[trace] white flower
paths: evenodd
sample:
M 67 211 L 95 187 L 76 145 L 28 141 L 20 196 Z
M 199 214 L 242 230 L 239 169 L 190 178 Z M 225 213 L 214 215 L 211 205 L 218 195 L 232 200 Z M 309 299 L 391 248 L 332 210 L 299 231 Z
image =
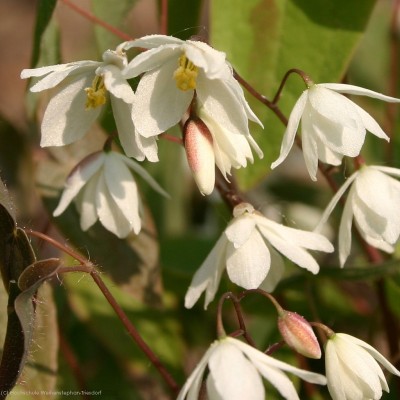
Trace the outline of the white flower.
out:
M 197 399 L 201 388 L 204 373 L 207 366 L 209 370 L 206 383 L 208 398 L 212 400 L 241 400 L 245 399 L 260 400 L 265 400 L 265 391 L 260 374 L 272 384 L 285 399 L 298 400 L 298 395 L 293 384 L 283 371 L 289 372 L 308 382 L 322 385 L 326 385 L 326 378 L 322 375 L 297 368 L 269 356 L 241 341 L 230 337 L 226 337 L 213 343 L 207 351 L 182 388 L 176 400 Z
M 124 74 L 128 79 L 143 74 L 136 91 L 134 112 L 135 123 L 142 135 L 149 137 L 157 135 L 165 131 L 179 122 L 188 109 L 196 92 L 196 102 L 216 122 L 234 135 L 243 135 L 249 137 L 248 119 L 261 123 L 250 108 L 244 97 L 243 91 L 233 76 L 232 69 L 225 59 L 225 53 L 216 50 L 205 43 L 191 40 L 183 41 L 174 37 L 159 35 L 151 35 L 126 43 L 125 50 L 133 47 L 149 49 L 135 57 L 125 69 Z
M 215 182 L 215 163 L 226 180 L 229 180 L 227 176 L 231 174 L 232 167 L 236 169 L 247 166 L 247 159 L 253 162 L 253 156 L 251 150 L 250 145 L 256 150 L 262 159 L 263 154 L 250 135 L 246 136 L 233 130 L 227 125 L 221 125 L 218 121 L 213 119 L 202 107 L 199 112 L 199 118 L 189 118 L 185 124 L 184 133 L 184 143 L 189 165 L 199 189 L 202 194 L 209 194 L 213 191 Z
M 318 165 L 318 160 L 331 165 L 340 165 L 344 156 L 354 157 L 358 155 L 364 142 L 367 130 L 379 138 L 390 140 L 374 119 L 367 112 L 340 93 L 345 93 L 353 95 L 362 95 L 390 102 L 400 102 L 400 100 L 385 95 L 352 85 L 325 83 L 323 84 L 314 84 L 308 89 L 304 91 L 296 103 L 291 113 L 281 147 L 280 156 L 270 167 L 275 168 L 285 160 L 293 144 L 300 121 L 302 130 L 301 136 L 303 153 L 307 169 L 312 179 L 316 180 Z
M 369 399 L 376 400 L 381 398 L 383 390 L 390 392 L 383 372 L 377 361 L 383 365 L 388 371 L 400 377 L 400 372 L 384 357 L 374 348 L 363 341 L 349 335 L 342 333 L 335 333 L 327 342 L 325 350 L 326 354 L 326 374 L 328 382 L 328 388 L 333 400 L 360 400 Z
M 142 137 L 135 128 L 132 113 L 134 97 L 134 93 L 126 79 L 122 75 L 122 70 L 127 64 L 126 55 L 119 48 L 116 51 L 107 50 L 103 55 L 103 62 L 89 61 L 80 61 L 32 69 L 24 69 L 21 73 L 21 78 L 38 77 L 45 76 L 31 88 L 32 93 L 54 88 L 53 93 L 45 111 L 41 128 L 41 146 L 60 146 L 69 144 L 77 140 L 81 139 L 101 113 L 107 98 L 108 91 L 119 136 L 124 150 L 127 155 L 142 160 L 146 157 L 151 161 L 158 161 L 157 146 L 155 139 Z
M 232 282 L 246 289 L 253 289 L 262 286 L 263 290 L 272 291 L 282 276 L 284 267 L 283 260 L 274 248 L 284 255 L 297 265 L 310 271 L 315 274 L 320 270 L 316 260 L 304 249 L 318 250 L 328 252 L 333 252 L 333 246 L 323 235 L 287 227 L 268 219 L 256 212 L 250 204 L 242 203 L 234 208 L 234 217 L 206 259 L 195 274 L 185 297 L 185 306 L 190 309 L 196 302 L 202 293 L 206 290 L 205 303 L 205 309 L 214 298 L 223 272 L 226 267 L 229 278 Z
M 140 210 L 141 206 L 137 186 L 130 170 L 132 170 L 144 179 L 157 191 L 163 195 L 167 195 L 147 172 L 134 161 L 118 153 L 109 151 L 95 153 L 88 157 L 75 168 L 67 180 L 59 204 L 52 215 L 59 216 L 74 199 L 81 216 L 80 222 L 82 230 L 86 231 L 99 219 L 103 226 L 120 238 L 124 238 L 131 232 L 138 234 L 141 228 Z
M 400 177 L 400 170 L 395 168 L 378 166 L 365 166 L 351 175 L 334 196 L 328 205 L 315 231 L 319 232 L 344 192 L 351 186 L 342 215 L 339 230 L 339 257 L 342 268 L 350 253 L 352 238 L 351 231 L 353 215 L 358 230 L 367 243 L 386 252 L 390 253 L 394 251 L 393 246 L 400 236 L 400 182 L 388 175 Z

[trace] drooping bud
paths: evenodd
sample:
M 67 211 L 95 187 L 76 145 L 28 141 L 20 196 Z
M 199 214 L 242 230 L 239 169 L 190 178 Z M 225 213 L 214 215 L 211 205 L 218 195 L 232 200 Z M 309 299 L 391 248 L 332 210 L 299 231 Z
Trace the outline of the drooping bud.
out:
M 188 163 L 196 183 L 201 193 L 204 195 L 210 194 L 213 190 L 215 182 L 215 159 L 212 135 L 204 122 L 198 118 L 189 118 L 184 127 L 184 145 L 186 152 Z
M 282 310 L 280 311 L 278 319 L 278 327 L 283 338 L 287 344 L 299 353 L 307 357 L 317 359 L 321 358 L 321 350 L 317 339 L 311 326 L 305 318 L 294 312 Z

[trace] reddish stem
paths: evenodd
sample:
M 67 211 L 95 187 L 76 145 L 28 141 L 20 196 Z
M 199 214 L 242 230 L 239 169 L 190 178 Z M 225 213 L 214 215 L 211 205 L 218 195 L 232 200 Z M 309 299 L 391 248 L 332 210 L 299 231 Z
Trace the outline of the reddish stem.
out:
M 61 0 L 64 4 L 82 16 L 86 19 L 102 27 L 123 40 L 127 41 L 134 40 L 131 36 L 121 31 L 117 28 L 107 23 L 88 11 L 82 8 L 69 0 Z
M 400 49 L 399 42 L 399 33 L 398 23 L 400 15 L 400 0 L 393 0 L 392 16 L 390 23 L 390 65 L 388 95 L 396 98 L 398 82 L 399 58 L 399 53 Z M 386 109 L 387 113 L 388 128 L 387 130 L 391 139 L 387 147 L 387 161 L 391 161 L 393 160 L 395 144 L 394 141 L 395 125 L 397 110 L 397 105 L 394 103 L 387 103 Z
M 57 248 L 66 253 L 81 263 L 81 266 L 67 267 L 59 268 L 58 273 L 69 272 L 82 272 L 90 274 L 90 275 L 101 291 L 104 296 L 111 306 L 131 337 L 145 354 L 163 378 L 174 394 L 178 392 L 179 388 L 174 379 L 148 345 L 142 338 L 137 330 L 115 299 L 99 275 L 99 273 L 95 268 L 92 263 L 74 251 L 68 248 L 45 234 L 31 230 L 26 230 L 27 235 L 38 237 L 48 242 Z

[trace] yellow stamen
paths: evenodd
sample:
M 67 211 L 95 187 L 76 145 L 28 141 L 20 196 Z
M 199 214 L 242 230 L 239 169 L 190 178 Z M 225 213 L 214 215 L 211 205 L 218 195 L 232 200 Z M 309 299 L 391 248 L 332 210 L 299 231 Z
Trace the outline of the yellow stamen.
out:
M 87 99 L 85 105 L 86 109 L 96 108 L 105 104 L 106 102 L 106 90 L 104 85 L 104 81 L 103 77 L 97 76 L 93 79 L 92 86 L 84 89 L 87 95 Z
M 198 69 L 183 53 L 179 59 L 179 67 L 175 71 L 173 76 L 176 81 L 176 85 L 180 90 L 185 91 L 193 89 L 196 89 L 196 80 L 198 73 Z

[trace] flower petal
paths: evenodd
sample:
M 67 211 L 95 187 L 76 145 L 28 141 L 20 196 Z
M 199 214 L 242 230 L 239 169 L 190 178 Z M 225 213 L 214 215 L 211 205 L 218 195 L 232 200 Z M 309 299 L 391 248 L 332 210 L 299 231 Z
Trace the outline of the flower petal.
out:
M 241 246 L 246 242 L 247 242 L 254 230 L 256 225 L 256 221 L 252 214 L 244 214 L 240 216 L 233 219 L 225 230 L 225 234 L 230 242 L 234 245 L 235 248 L 239 248 Z
M 363 124 L 367 130 L 379 138 L 380 138 L 384 139 L 388 141 L 390 140 L 389 138 L 376 121 L 372 116 L 356 104 L 354 102 L 353 104 L 358 112 L 362 120 Z
M 57 207 L 53 212 L 53 216 L 57 217 L 66 209 L 72 200 L 76 197 L 79 192 L 83 187 L 91 178 L 96 172 L 100 170 L 104 162 L 104 153 L 96 153 L 91 156 L 82 162 L 71 174 L 67 179 L 65 184 L 65 188 L 63 192 L 59 203 Z
M 51 99 L 46 109 L 42 122 L 41 147 L 52 146 L 62 146 L 73 142 L 82 138 L 99 115 L 103 107 L 86 109 L 85 105 L 87 98 L 84 89 L 92 84 L 92 76 L 80 75 L 71 80 L 69 78 L 64 80 L 62 84 L 58 86 L 56 94 Z
M 283 137 L 279 156 L 277 160 L 272 163 L 271 168 L 274 169 L 285 160 L 289 153 L 293 145 L 296 133 L 308 99 L 308 89 L 302 93 L 302 94 L 296 103 L 290 115 L 287 127 Z
M 109 64 L 101 67 L 96 70 L 97 75 L 103 76 L 106 89 L 116 98 L 121 99 L 127 103 L 133 103 L 134 99 L 134 93 L 131 87 L 128 83 L 125 77 L 122 76 L 121 69 L 114 65 Z
M 183 92 L 176 87 L 176 83 L 172 76 L 176 67 L 176 60 L 173 59 L 160 68 L 147 73 L 140 80 L 136 93 L 134 105 L 133 114 L 136 126 L 140 133 L 145 137 L 155 136 L 165 131 L 178 123 L 188 108 L 193 98 L 193 89 Z
M 248 240 L 243 245 L 236 249 L 230 242 L 227 247 L 227 272 L 229 277 L 232 282 L 246 289 L 256 289 L 261 284 L 268 274 L 271 260 L 268 248 L 260 234 L 257 230 L 253 230 Z
M 177 45 L 171 44 L 148 50 L 138 55 L 134 58 L 132 60 L 122 72 L 123 76 L 127 79 L 133 78 L 145 72 L 163 68 L 166 64 L 170 63 L 174 66 L 173 70 L 177 69 L 179 64 L 179 58 L 182 52 L 181 45 Z
M 370 97 L 389 102 L 400 102 L 400 99 L 399 99 L 384 95 L 380 93 L 363 88 L 352 85 L 335 83 L 323 83 L 317 85 L 340 93 L 359 95 L 366 96 Z
M 132 113 L 132 104 L 129 104 L 111 95 L 110 97 L 115 121 L 120 141 L 125 153 L 129 157 L 133 157 L 142 162 L 146 158 L 152 162 L 158 162 L 157 145 L 155 137 L 145 138 L 140 135 L 134 125 Z
M 149 173 L 137 163 L 134 161 L 128 158 L 123 156 L 124 155 L 117 154 L 117 156 L 123 159 L 124 163 L 143 179 L 156 191 L 160 194 L 168 198 L 170 197 L 168 193 L 163 189 L 161 187 Z
M 204 290 L 206 290 L 205 306 L 203 307 L 206 309 L 208 305 L 213 299 L 217 291 L 222 274 L 225 269 L 226 250 L 227 242 L 225 236 L 221 236 L 205 260 L 196 272 L 192 279 L 191 283 L 185 296 L 185 308 L 192 308 L 199 298 Z
M 207 351 L 202 358 L 187 380 L 181 389 L 177 397 L 177 400 L 198 400 L 198 398 L 202 382 L 203 375 L 208 363 L 208 359 L 218 344 L 218 342 L 214 342 Z
M 105 228 L 120 238 L 124 238 L 132 231 L 132 227 L 130 223 L 122 212 L 118 207 L 109 191 L 104 173 L 99 178 L 98 182 L 96 202 L 97 211 L 100 221 Z
M 127 165 L 114 153 L 110 152 L 107 155 L 104 167 L 104 173 L 106 184 L 111 196 L 119 209 L 129 223 L 135 234 L 139 234 L 141 227 L 141 220 L 139 214 L 139 197 L 136 183 Z
M 261 378 L 253 364 L 243 354 L 240 348 L 236 345 L 236 341 L 222 339 L 214 351 L 210 356 L 208 365 L 212 376 L 215 387 L 222 399 L 227 400 L 241 400 L 245 399 L 260 400 L 264 400 L 265 396 L 264 387 Z
M 56 86 L 69 76 L 79 74 L 94 74 L 95 69 L 101 64 L 100 62 L 88 61 L 82 61 L 73 63 L 56 65 L 28 70 L 23 70 L 21 74 L 21 78 L 36 77 L 48 74 L 47 76 L 42 79 L 30 88 L 30 92 L 38 92 L 55 87 Z
M 339 253 L 340 266 L 343 267 L 350 253 L 352 240 L 352 231 L 351 233 L 353 215 L 352 200 L 353 196 L 353 192 L 351 189 L 346 202 L 343 211 L 340 223 L 339 232 L 339 237 L 338 241 Z
M 269 271 L 264 281 L 260 284 L 259 288 L 265 291 L 270 293 L 274 291 L 276 287 L 284 275 L 285 267 L 284 261 L 277 251 L 271 246 L 267 245 L 271 258 L 271 263 Z
M 97 211 L 95 203 L 97 194 L 98 181 L 102 172 L 101 170 L 96 172 L 96 174 L 90 178 L 85 186 L 77 198 L 77 203 L 80 215 L 80 225 L 82 230 L 85 231 L 95 224 L 98 218 Z
M 354 173 L 353 173 L 339 189 L 336 193 L 332 198 L 325 210 L 318 224 L 314 230 L 314 232 L 321 232 L 322 229 L 336 205 L 345 192 L 355 179 L 358 175 L 358 171 Z
M 188 59 L 193 62 L 194 65 L 203 70 L 208 79 L 223 79 L 228 77 L 231 75 L 231 71 L 226 62 L 226 54 L 213 48 L 204 42 L 188 40 L 182 44 L 182 49 Z
M 125 42 L 123 48 L 126 50 L 133 48 L 144 48 L 148 49 L 157 48 L 161 46 L 169 45 L 173 44 L 174 45 L 181 45 L 185 42 L 178 38 L 171 36 L 165 35 L 153 34 L 151 35 L 147 35 L 137 39 L 130 41 Z

